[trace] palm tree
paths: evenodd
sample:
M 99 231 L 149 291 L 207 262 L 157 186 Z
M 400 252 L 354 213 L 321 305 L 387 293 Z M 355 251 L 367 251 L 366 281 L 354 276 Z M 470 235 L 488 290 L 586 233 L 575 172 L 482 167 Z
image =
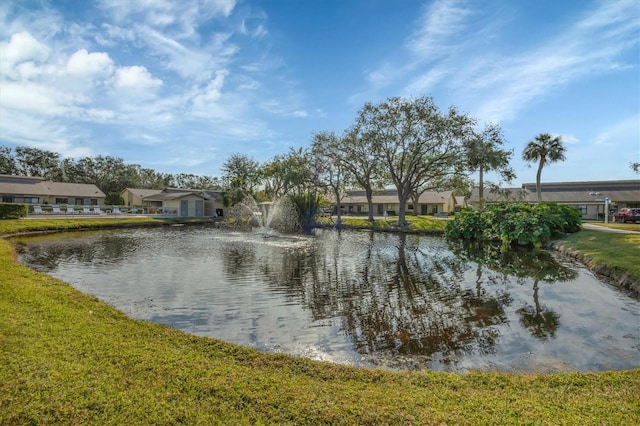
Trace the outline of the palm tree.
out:
M 536 187 L 538 202 L 541 202 L 541 173 L 544 166 L 548 163 L 566 160 L 565 154 L 567 149 L 563 145 L 561 136 L 553 137 L 547 133 L 537 135 L 534 140 L 528 142 L 524 149 L 522 156 L 523 160 L 529 162 L 539 162 L 536 178 Z
M 482 133 L 474 133 L 473 137 L 467 141 L 466 146 L 467 162 L 470 169 L 479 173 L 479 202 L 480 208 L 484 208 L 484 172 L 495 170 L 498 171 L 501 177 L 505 182 L 509 183 L 515 178 L 515 174 L 509 165 L 509 161 L 513 153 L 513 150 L 505 150 L 501 148 L 505 143 L 501 128 L 498 125 L 492 124 L 486 126 Z

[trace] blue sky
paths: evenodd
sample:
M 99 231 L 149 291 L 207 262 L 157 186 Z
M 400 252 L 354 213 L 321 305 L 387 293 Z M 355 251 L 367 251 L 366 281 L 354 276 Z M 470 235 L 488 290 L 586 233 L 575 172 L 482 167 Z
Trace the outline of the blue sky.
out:
M 379 102 L 391 96 L 432 96 L 443 111 L 452 105 L 483 123 L 499 123 L 515 155 L 512 164 L 518 176 L 514 185 L 535 181 L 535 169 L 519 159 L 525 143 L 544 132 L 563 136 L 568 150 L 566 162 L 549 165 L 543 171 L 542 181 L 637 179 L 627 164 L 640 159 L 640 4 L 635 0 L 543 0 L 427 1 L 405 0 L 127 0 L 71 1 L 22 0 L 0 2 L 0 145 L 36 147 L 60 153 L 63 157 L 112 156 L 162 172 L 220 176 L 220 167 L 232 153 L 243 153 L 262 162 L 293 147 L 308 146 L 313 132 L 332 131 L 340 134 L 351 125 L 364 102 Z

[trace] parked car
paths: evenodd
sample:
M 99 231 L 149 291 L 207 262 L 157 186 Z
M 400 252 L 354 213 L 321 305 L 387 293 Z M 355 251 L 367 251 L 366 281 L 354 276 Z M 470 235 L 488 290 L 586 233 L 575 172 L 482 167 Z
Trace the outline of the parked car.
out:
M 640 208 L 621 208 L 619 212 L 614 213 L 613 217 L 615 222 L 620 222 L 624 223 L 629 222 L 634 223 L 640 221 Z

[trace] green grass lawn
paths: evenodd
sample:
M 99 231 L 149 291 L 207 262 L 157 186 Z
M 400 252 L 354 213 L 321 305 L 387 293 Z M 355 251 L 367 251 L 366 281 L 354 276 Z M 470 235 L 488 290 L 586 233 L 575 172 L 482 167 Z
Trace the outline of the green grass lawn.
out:
M 43 218 L 40 219 L 0 220 L 0 236 L 3 236 L 26 232 L 51 231 L 59 231 L 83 229 L 97 229 L 109 227 L 139 226 L 152 225 L 161 225 L 166 222 L 162 219 L 148 218 L 93 218 L 89 219 L 77 218 L 57 218 L 47 219 Z
M 266 354 L 208 338 L 191 336 L 168 327 L 130 319 L 112 307 L 57 280 L 17 264 L 12 247 L 6 240 L 0 240 L 0 424 L 296 424 L 300 425 L 417 424 L 636 424 L 640 418 L 640 370 L 596 373 L 543 374 L 400 372 L 360 369 L 282 355 Z M 9 229 L 26 230 L 10 221 L 0 221 L 0 234 L 7 234 Z M 91 223 L 76 223 L 81 227 L 102 225 Z M 36 229 L 32 222 L 27 228 Z
M 640 281 L 640 234 L 627 234 L 587 230 L 583 230 L 577 233 L 569 235 L 559 241 L 564 245 L 570 247 L 591 258 L 595 264 L 600 264 L 612 268 L 627 272 L 636 280 Z M 618 229 L 625 229 L 625 225 L 619 224 Z
M 397 221 L 397 217 L 389 217 L 385 219 L 377 219 L 373 222 L 369 222 L 366 216 L 341 216 L 341 222 L 347 227 L 358 229 L 370 229 L 380 231 L 397 231 L 421 233 L 427 233 L 442 234 L 447 223 L 447 219 L 438 219 L 431 216 L 416 216 L 408 215 L 406 218 L 410 225 L 401 229 L 396 226 Z M 319 219 L 320 224 L 327 226 L 335 225 L 338 216 L 330 217 L 326 216 Z
M 602 222 L 589 222 L 590 224 L 606 228 L 631 231 L 640 232 L 640 224 L 624 223 L 608 223 L 606 224 Z

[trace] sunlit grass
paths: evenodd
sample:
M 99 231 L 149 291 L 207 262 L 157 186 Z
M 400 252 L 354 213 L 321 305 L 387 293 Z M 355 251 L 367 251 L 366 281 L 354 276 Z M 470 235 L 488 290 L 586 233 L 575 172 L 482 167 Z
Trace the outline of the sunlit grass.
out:
M 162 224 L 163 220 L 152 218 L 94 218 L 90 219 L 84 218 L 62 218 L 58 219 L 31 219 L 9 220 L 0 220 L 0 236 L 25 232 L 44 231 L 57 231 L 94 228 L 98 229 L 106 227 L 121 226 L 140 226 L 152 224 Z
M 10 235 L 21 233 L 53 231 L 64 231 L 84 229 L 99 229 L 119 227 L 154 226 L 168 225 L 177 223 L 184 224 L 199 224 L 212 222 L 210 218 L 162 218 L 146 217 L 92 218 L 70 217 L 71 218 L 37 219 L 0 220 L 0 237 Z
M 342 216 L 341 221 L 344 226 L 359 229 L 369 229 L 383 231 L 396 231 L 426 233 L 443 233 L 445 227 L 448 219 L 438 219 L 431 216 L 415 216 L 409 215 L 405 217 L 409 223 L 409 226 L 400 228 L 397 225 L 398 218 L 393 216 L 386 218 L 377 218 L 372 222 L 368 222 L 367 217 L 359 216 Z M 326 216 L 319 219 L 319 221 L 322 225 L 329 226 L 335 225 L 337 220 L 337 216 L 330 217 Z
M 590 222 L 591 225 L 599 226 L 601 227 L 613 229 L 631 231 L 640 232 L 640 223 L 636 224 L 630 223 L 620 223 L 622 222 L 608 223 L 607 224 L 600 222 Z
M 636 280 L 640 280 L 640 234 L 628 234 L 598 231 L 584 230 L 567 236 L 561 240 L 564 245 L 570 247 L 591 258 L 594 263 L 604 265 L 610 268 L 615 268 L 627 272 Z

